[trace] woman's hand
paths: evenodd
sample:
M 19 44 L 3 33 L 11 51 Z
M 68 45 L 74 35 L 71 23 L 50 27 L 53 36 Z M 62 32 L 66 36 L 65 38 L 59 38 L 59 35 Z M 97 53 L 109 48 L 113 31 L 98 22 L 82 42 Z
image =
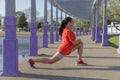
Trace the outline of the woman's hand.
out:
M 81 39 L 77 39 L 76 41 L 72 41 L 73 46 L 74 45 L 77 45 L 83 42 L 82 41 Z
M 78 39 L 78 41 L 82 42 L 81 39 Z

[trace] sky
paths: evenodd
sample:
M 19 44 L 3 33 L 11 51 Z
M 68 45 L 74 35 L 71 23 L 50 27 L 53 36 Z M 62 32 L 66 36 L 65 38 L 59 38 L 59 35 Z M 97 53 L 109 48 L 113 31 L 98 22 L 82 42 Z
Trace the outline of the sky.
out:
M 27 9 L 31 7 L 31 0 L 15 0 L 16 2 L 16 11 L 24 11 L 22 10 Z M 36 4 L 37 2 L 36 7 L 39 12 L 40 12 L 40 16 L 43 16 L 44 12 L 43 14 L 44 10 L 44 0 L 36 0 Z M 0 0 L 0 14 L 3 16 L 5 16 L 5 0 Z
M 22 10 L 27 9 L 31 7 L 31 0 L 15 0 L 16 2 L 16 11 L 24 11 Z M 44 16 L 44 0 L 36 0 L 36 7 L 37 11 L 41 12 L 40 13 L 39 16 L 42 17 Z M 0 15 L 5 16 L 5 0 L 0 0 Z M 48 3 L 48 10 L 50 10 L 50 3 Z M 53 12 L 54 10 L 53 15 L 55 14 L 55 10 L 57 9 L 53 8 Z M 60 10 L 58 14 L 60 17 Z

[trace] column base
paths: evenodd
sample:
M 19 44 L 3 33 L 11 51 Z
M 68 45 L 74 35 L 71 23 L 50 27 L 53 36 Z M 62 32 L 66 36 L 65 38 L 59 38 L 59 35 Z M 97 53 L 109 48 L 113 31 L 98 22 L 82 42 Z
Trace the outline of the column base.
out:
M 38 51 L 37 53 L 38 49 L 38 44 L 37 46 L 38 42 L 37 44 L 38 40 L 37 36 L 31 36 L 30 39 L 30 52 L 29 56 L 38 56 Z
M 16 39 L 5 39 L 3 42 L 3 71 L 1 76 L 18 76 L 18 72 L 19 74 L 18 69 L 18 40 Z
M 107 25 L 104 25 L 103 28 L 102 41 L 102 46 L 108 46 L 109 45 L 108 40 L 107 27 Z
M 2 73 L 1 76 L 5 76 L 12 77 L 10 76 L 15 77 L 16 77 L 20 74 L 16 73 Z
M 102 40 L 102 46 L 108 46 L 109 45 L 108 40 L 108 35 L 103 33 Z

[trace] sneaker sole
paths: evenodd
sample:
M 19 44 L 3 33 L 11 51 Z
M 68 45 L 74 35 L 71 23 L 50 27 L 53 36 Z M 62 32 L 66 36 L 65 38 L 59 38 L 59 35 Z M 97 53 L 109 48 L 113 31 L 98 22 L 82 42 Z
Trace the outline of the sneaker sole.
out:
M 88 64 L 74 64 L 77 66 L 88 66 Z
M 35 68 L 34 63 L 31 63 L 31 61 L 28 61 L 28 63 L 30 66 L 30 67 L 35 69 L 36 67 Z M 33 65 L 32 65 L 32 64 L 33 64 Z

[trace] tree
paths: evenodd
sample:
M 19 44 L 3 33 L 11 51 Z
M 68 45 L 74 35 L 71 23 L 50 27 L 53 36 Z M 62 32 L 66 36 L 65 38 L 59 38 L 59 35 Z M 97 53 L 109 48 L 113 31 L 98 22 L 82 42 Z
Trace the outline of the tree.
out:
M 37 29 L 42 28 L 42 26 L 43 22 L 37 22 Z
M 20 14 L 21 16 L 23 12 L 21 11 L 17 11 L 16 14 L 16 18 L 19 18 Z
M 120 1 L 120 0 L 108 0 L 108 2 L 107 6 L 108 4 L 107 9 L 107 19 L 108 19 L 107 23 L 110 24 L 112 23 L 110 22 L 113 22 L 120 21 L 120 3 L 119 5 Z M 100 7 L 100 15 L 102 19 L 103 17 L 103 5 Z M 101 3 L 103 4 L 105 3 Z
M 28 9 L 24 9 L 23 11 L 27 19 L 30 19 L 31 13 L 31 8 L 26 8 Z M 37 16 L 41 13 L 39 11 L 36 11 L 36 16 Z
M 31 13 L 31 8 L 27 8 L 29 9 L 24 9 L 23 11 L 27 19 L 30 19 Z
M 0 20 L 0 28 L 2 24 L 1 22 L 1 18 Z
M 2 24 L 2 19 L 3 17 L 0 13 L 0 28 Z
M 108 20 L 111 21 L 120 21 L 120 0 L 108 0 L 108 9 L 107 12 L 108 10 L 107 16 L 108 14 Z
M 18 17 L 18 21 L 17 24 L 18 28 L 23 28 L 21 29 L 25 28 L 28 28 L 28 22 L 25 20 L 27 20 L 24 13 L 23 13 Z
M 91 27 L 91 23 L 89 21 L 81 20 L 83 19 L 78 19 L 78 25 L 81 26 L 81 25 L 85 27 L 89 27 L 90 28 Z

